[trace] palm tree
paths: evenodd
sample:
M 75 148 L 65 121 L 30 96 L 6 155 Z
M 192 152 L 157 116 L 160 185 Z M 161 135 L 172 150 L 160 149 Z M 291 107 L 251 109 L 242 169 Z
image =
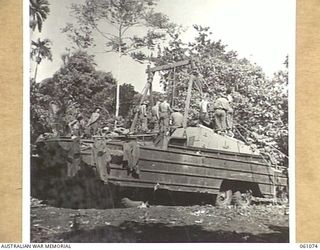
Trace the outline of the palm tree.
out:
M 36 28 L 37 27 L 39 32 L 41 32 L 43 23 L 44 21 L 47 17 L 50 11 L 49 6 L 48 0 L 30 0 L 29 6 L 30 10 L 30 28 L 34 31 Z
M 36 78 L 37 74 L 38 66 L 41 62 L 43 59 L 47 59 L 51 61 L 52 61 L 52 56 L 51 49 L 50 45 L 52 44 L 50 40 L 49 39 L 45 39 L 41 41 L 39 37 L 37 41 L 38 42 L 32 41 L 31 58 L 35 60 L 36 64 L 35 72 L 34 76 L 34 80 L 36 83 Z

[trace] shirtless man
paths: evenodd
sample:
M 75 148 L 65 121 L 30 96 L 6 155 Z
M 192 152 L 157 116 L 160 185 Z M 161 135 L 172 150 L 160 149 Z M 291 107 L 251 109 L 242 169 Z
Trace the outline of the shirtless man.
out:
M 159 132 L 159 122 L 160 118 L 159 109 L 160 102 L 158 100 L 155 105 L 151 108 L 151 113 L 152 115 L 151 120 L 152 128 L 154 132 Z
M 207 126 L 209 126 L 210 122 L 209 120 L 208 105 L 210 102 L 209 103 L 208 98 L 206 94 L 202 99 L 200 103 L 200 115 L 199 119 L 201 124 Z
M 148 128 L 147 119 L 147 103 L 145 100 L 139 107 L 139 117 L 141 125 L 141 129 L 143 133 L 147 132 Z
M 83 118 L 81 114 L 78 114 L 76 119 L 70 122 L 68 125 L 72 135 L 75 136 L 79 137 L 83 135 L 84 129 L 84 122 Z
M 227 113 L 231 108 L 228 99 L 221 94 L 220 95 L 216 101 L 215 100 L 214 107 L 215 112 L 214 117 L 216 126 L 216 130 L 218 133 L 223 132 L 225 132 L 227 128 Z
M 172 113 L 173 112 L 171 108 L 169 103 L 168 103 L 166 99 L 165 99 L 160 103 L 159 107 L 160 121 L 160 131 L 166 133 L 169 129 L 169 121 L 170 113 Z
M 89 130 L 91 135 L 95 135 L 97 132 L 99 127 L 100 113 L 100 108 L 96 108 L 94 112 L 92 114 L 87 124 L 87 126 Z
M 183 114 L 180 113 L 180 109 L 176 108 L 173 108 L 174 113 L 171 113 L 170 118 L 170 122 L 172 130 L 176 130 L 175 129 L 183 127 Z

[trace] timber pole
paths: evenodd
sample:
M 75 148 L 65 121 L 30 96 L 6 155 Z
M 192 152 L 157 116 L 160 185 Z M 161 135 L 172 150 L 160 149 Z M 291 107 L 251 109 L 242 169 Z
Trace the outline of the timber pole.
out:
M 183 120 L 183 128 L 185 129 L 187 127 L 188 115 L 190 106 L 191 96 L 192 88 L 195 77 L 194 74 L 194 65 L 192 60 L 190 60 L 191 67 L 192 73 L 192 74 L 189 79 L 187 92 L 187 96 L 185 106 L 185 108 Z
M 185 108 L 183 120 L 183 128 L 186 128 L 187 126 L 188 115 L 189 109 L 191 98 L 192 84 L 193 86 L 194 77 L 192 74 L 191 77 L 189 79 L 188 85 L 187 96 L 185 106 Z
M 150 65 L 147 66 L 148 75 L 148 79 L 151 79 L 149 89 L 150 93 L 149 91 L 150 95 L 150 101 L 151 103 L 150 104 L 152 108 L 154 106 L 153 91 L 153 87 L 152 80 L 154 72 L 153 74 L 150 69 L 151 69 Z
M 150 73 L 148 76 L 147 82 L 143 90 L 142 97 L 140 101 L 139 106 L 140 107 L 145 99 L 149 90 L 150 90 L 150 87 L 152 84 L 154 72 Z M 137 111 L 136 110 L 133 121 L 130 128 L 130 132 L 134 132 L 136 125 L 138 117 L 139 112 Z

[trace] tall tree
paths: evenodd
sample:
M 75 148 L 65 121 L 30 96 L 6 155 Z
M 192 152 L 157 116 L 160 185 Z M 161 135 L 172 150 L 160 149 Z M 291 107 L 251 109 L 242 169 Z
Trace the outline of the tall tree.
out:
M 89 118 L 96 107 L 100 107 L 102 114 L 102 123 L 106 122 L 109 116 L 108 114 L 114 109 L 114 95 L 109 95 L 115 91 L 115 80 L 110 73 L 96 70 L 93 57 L 82 51 L 77 51 L 72 53 L 64 65 L 50 78 L 44 80 L 39 83 L 31 82 L 31 112 L 32 138 L 34 139 L 41 133 L 50 131 L 50 115 L 48 111 L 49 103 L 53 100 L 58 104 L 61 110 L 63 121 L 67 123 L 74 119 L 78 113 L 82 114 L 85 120 Z
M 277 72 L 271 80 L 266 77 L 261 67 L 244 58 L 238 58 L 236 51 L 227 51 L 226 46 L 220 41 L 216 41 L 212 40 L 209 28 L 195 25 L 194 27 L 198 34 L 196 35 L 195 40 L 187 45 L 182 43 L 179 37 L 174 37 L 160 52 L 156 60 L 156 65 L 161 65 L 165 63 L 181 60 L 187 54 L 191 56 L 203 81 L 203 91 L 209 94 L 210 101 L 214 101 L 219 93 L 225 93 L 229 87 L 234 89 L 234 99 L 233 103 L 235 128 L 234 131 L 236 137 L 240 139 L 251 139 L 260 147 L 267 145 L 287 154 L 288 150 L 288 95 L 287 91 L 288 73 L 287 69 Z M 175 105 L 184 109 L 188 81 L 191 72 L 186 69 L 181 68 L 176 70 L 176 101 Z M 199 110 L 200 94 L 195 90 L 192 91 L 193 97 L 190 106 L 189 119 L 190 125 L 199 118 Z M 164 87 L 167 87 L 168 79 L 173 77 L 165 71 L 161 73 L 165 77 Z M 279 154 L 279 159 L 285 162 L 283 155 Z M 285 64 L 287 67 L 287 59 Z
M 46 19 L 50 11 L 49 6 L 49 4 L 47 0 L 30 0 L 29 4 L 30 14 L 30 27 L 33 31 L 37 28 L 40 33 L 42 30 L 43 23 Z
M 166 35 L 166 30 L 171 29 L 175 27 L 164 14 L 153 11 L 158 0 L 86 0 L 85 4 L 73 4 L 71 8 L 76 20 L 77 25 L 69 23 L 63 31 L 68 33 L 68 37 L 80 48 L 87 48 L 93 46 L 96 38 L 98 39 L 102 38 L 106 40 L 104 52 L 116 52 L 119 57 L 117 78 L 119 80 L 121 73 L 121 57 L 129 55 L 134 59 L 140 62 L 147 60 L 146 49 L 154 49 L 156 45 L 156 40 L 163 39 Z M 119 84 L 117 84 L 116 99 L 116 117 L 119 113 Z M 101 36 L 94 36 L 95 33 Z M 137 32 L 133 33 L 134 28 Z M 135 34 L 141 34 L 140 36 Z
M 47 59 L 51 61 L 52 61 L 52 56 L 51 49 L 50 44 L 51 46 L 51 41 L 48 39 L 40 40 L 40 38 L 38 38 L 37 42 L 33 41 L 32 40 L 31 46 L 32 44 L 31 53 L 31 58 L 35 60 L 36 64 L 34 76 L 34 81 L 36 82 L 37 73 L 39 64 L 40 64 L 43 59 Z
M 124 84 L 120 86 L 120 96 L 121 102 L 120 106 L 119 115 L 125 117 L 127 116 L 130 109 L 135 103 L 134 102 L 134 96 L 139 93 L 135 91 L 133 86 L 130 84 L 124 83 Z

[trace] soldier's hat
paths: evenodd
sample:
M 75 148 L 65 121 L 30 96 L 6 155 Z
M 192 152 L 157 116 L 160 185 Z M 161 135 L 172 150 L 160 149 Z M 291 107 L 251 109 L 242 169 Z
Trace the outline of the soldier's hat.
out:
M 177 107 L 173 107 L 173 109 L 172 107 L 173 111 L 180 112 L 181 110 L 181 109 Z

